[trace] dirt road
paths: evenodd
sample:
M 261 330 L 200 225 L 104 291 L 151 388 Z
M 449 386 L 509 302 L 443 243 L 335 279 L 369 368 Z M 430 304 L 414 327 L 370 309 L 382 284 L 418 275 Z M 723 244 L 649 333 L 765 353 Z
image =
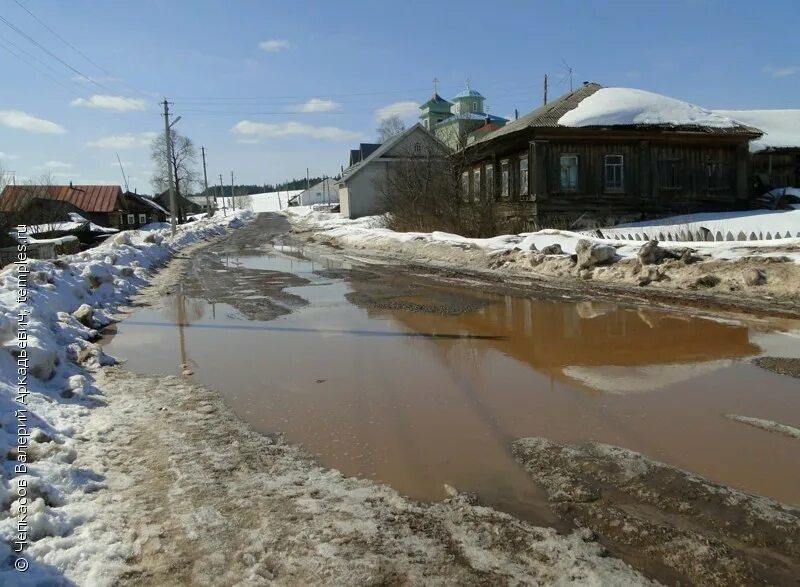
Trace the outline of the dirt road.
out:
M 778 581 L 795 576 L 799 566 L 792 536 L 798 527 L 798 511 L 764 498 L 754 499 L 703 479 L 704 494 L 697 495 L 697 477 L 674 473 L 674 468 L 639 465 L 617 473 L 616 466 L 633 460 L 629 453 L 602 453 L 612 464 L 589 459 L 585 450 L 533 440 L 514 446 L 514 456 L 529 469 L 531 490 L 544 491 L 554 509 L 539 516 L 558 528 L 538 526 L 481 505 L 479 497 L 447 487 L 448 499 L 424 504 L 404 497 L 388 487 L 322 467 L 305 451 L 277 434 L 258 433 L 238 418 L 217 391 L 193 383 L 189 377 L 135 374 L 123 366 L 100 370 L 96 376 L 108 405 L 100 410 L 102 424 L 88 435 L 106 448 L 96 454 L 106 471 L 113 496 L 105 505 L 122 535 L 132 535 L 134 551 L 124 583 L 140 585 L 382 584 L 540 584 L 559 583 L 645 584 L 654 579 L 669 583 L 703 582 Z M 267 271 L 247 266 L 239 260 L 292 244 L 287 221 L 280 215 L 262 214 L 251 224 L 210 245 L 187 252 L 159 274 L 137 303 L 147 307 L 181 295 L 236 309 L 242 320 L 268 322 L 307 306 L 308 298 L 286 289 L 302 288 L 310 279 L 291 272 Z M 395 279 L 396 265 L 315 269 L 315 276 L 334 277 L 342 272 L 359 275 L 359 288 L 347 294 L 349 301 L 370 314 L 393 310 L 420 316 L 429 324 L 423 335 L 435 341 L 452 334 L 434 326 L 433 316 L 456 316 L 486 307 L 489 284 L 455 293 L 434 286 L 458 276 L 428 269 L 404 268 L 404 279 Z M 686 510 L 715 495 L 726 496 L 726 526 L 707 524 L 692 534 L 685 530 Z M 563 473 L 541 465 L 569 453 Z M 673 543 L 665 548 L 650 548 L 655 535 L 669 536 Z M 700 545 L 711 544 L 722 562 L 716 565 Z M 630 492 L 607 490 L 613 485 L 633 487 Z M 636 532 L 619 534 L 624 525 L 635 525 Z M 277 374 L 263 371 L 262 378 L 268 383 Z

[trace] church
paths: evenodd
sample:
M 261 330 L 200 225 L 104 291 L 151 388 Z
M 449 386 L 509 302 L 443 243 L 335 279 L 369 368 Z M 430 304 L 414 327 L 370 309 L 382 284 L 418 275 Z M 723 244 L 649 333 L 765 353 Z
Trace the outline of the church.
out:
M 503 127 L 509 120 L 485 112 L 485 97 L 471 88 L 468 81 L 466 88 L 454 97 L 452 102 L 441 97 L 435 87 L 433 95 L 429 100 L 420 106 L 421 111 L 420 120 L 424 128 L 430 131 L 453 150 L 459 150 L 474 141 L 476 137 Z

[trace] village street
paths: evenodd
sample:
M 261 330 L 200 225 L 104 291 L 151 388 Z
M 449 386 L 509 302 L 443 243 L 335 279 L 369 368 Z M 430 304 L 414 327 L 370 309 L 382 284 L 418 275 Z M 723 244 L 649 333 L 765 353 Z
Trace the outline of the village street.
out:
M 796 380 L 766 371 L 750 361 L 783 351 L 797 353 L 784 321 L 725 319 L 632 306 L 478 280 L 441 269 L 378 262 L 296 237 L 285 216 L 269 213 L 209 244 L 187 250 L 155 278 L 126 319 L 105 332 L 105 352 L 125 362 L 96 374 L 109 406 L 99 409 L 105 425 L 98 440 L 111 449 L 96 451 L 115 497 L 104 502 L 104 512 L 135 545 L 124 576 L 132 584 L 225 584 L 245 576 L 253 585 L 271 578 L 281 583 L 460 583 L 590 581 L 619 584 L 646 581 L 705 583 L 783 582 L 797 575 L 797 508 L 800 499 L 796 439 L 724 416 L 797 420 Z

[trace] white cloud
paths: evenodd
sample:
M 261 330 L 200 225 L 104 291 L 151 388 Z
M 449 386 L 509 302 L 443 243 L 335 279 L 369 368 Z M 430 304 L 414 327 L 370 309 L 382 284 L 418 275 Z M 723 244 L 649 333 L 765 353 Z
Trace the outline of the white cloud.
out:
M 81 98 L 77 98 L 70 103 L 71 106 L 107 110 L 118 112 L 143 111 L 147 109 L 147 104 L 145 100 L 136 98 L 129 98 L 122 96 L 104 95 L 94 94 L 89 99 Z
M 296 136 L 300 136 L 324 140 L 341 141 L 358 139 L 362 137 L 361 133 L 330 126 L 315 126 L 294 122 L 288 122 L 276 124 L 255 122 L 244 120 L 237 123 L 231 128 L 231 132 L 239 136 L 239 142 L 251 143 L 261 139 L 280 138 Z
M 2 110 L 0 113 L 0 124 L 12 128 L 22 130 L 33 133 L 46 134 L 62 134 L 66 132 L 65 128 L 56 123 L 30 115 L 24 112 L 16 110 Z
M 63 162 L 56 160 L 45 162 L 44 167 L 50 169 L 70 169 L 74 167 L 74 165 L 70 163 Z
M 19 158 L 19 156 L 3 152 L 0 152 L 0 160 L 7 160 L 5 161 L 15 160 Z
M 788 77 L 794 75 L 800 74 L 800 66 L 796 66 L 774 67 L 770 65 L 763 68 L 763 72 L 769 75 L 774 78 L 779 78 Z
M 419 117 L 419 108 L 420 104 L 414 101 L 400 101 L 382 107 L 375 110 L 375 118 L 379 121 L 392 116 L 396 115 L 403 119 L 409 119 Z
M 265 51 L 270 52 L 277 52 L 288 49 L 292 46 L 290 44 L 287 40 L 281 39 L 273 39 L 275 38 L 263 41 L 259 43 L 259 48 Z
M 329 112 L 340 108 L 340 104 L 332 100 L 316 98 L 312 98 L 298 107 L 301 112 Z
M 149 146 L 158 133 L 152 132 L 146 132 L 142 133 L 127 133 L 119 135 L 113 135 L 100 138 L 86 143 L 88 147 L 108 149 L 124 149 Z

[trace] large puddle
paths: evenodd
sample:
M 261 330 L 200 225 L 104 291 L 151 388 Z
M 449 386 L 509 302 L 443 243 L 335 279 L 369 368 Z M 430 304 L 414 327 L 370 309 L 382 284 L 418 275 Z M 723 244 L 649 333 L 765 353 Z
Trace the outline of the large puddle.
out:
M 271 321 L 249 320 L 231 304 L 215 304 L 179 294 L 166 298 L 163 307 L 138 310 L 122 323 L 106 350 L 138 372 L 180 374 L 180 364 L 190 364 L 194 380 L 219 390 L 236 413 L 259 431 L 282 431 L 290 441 L 302 444 L 323 464 L 349 474 L 381 481 L 414 498 L 433 500 L 445 497 L 444 484 L 478 493 L 484 502 L 525 517 L 541 516 L 542 496 L 510 455 L 509 442 L 523 436 L 542 436 L 560 441 L 599 441 L 638 450 L 651 457 L 731 485 L 800 505 L 800 453 L 797 441 L 726 419 L 729 412 L 800 425 L 800 391 L 797 380 L 767 372 L 747 362 L 760 354 L 798 356 L 800 337 L 740 325 L 657 311 L 621 308 L 605 303 L 543 301 L 408 283 L 403 276 L 374 278 L 334 268 L 332 262 L 313 263 L 296 254 L 275 254 L 222 260 L 230 268 L 285 272 L 310 280 L 310 284 L 285 290 L 309 303 Z M 261 294 L 250 289 L 239 294 L 251 301 Z

